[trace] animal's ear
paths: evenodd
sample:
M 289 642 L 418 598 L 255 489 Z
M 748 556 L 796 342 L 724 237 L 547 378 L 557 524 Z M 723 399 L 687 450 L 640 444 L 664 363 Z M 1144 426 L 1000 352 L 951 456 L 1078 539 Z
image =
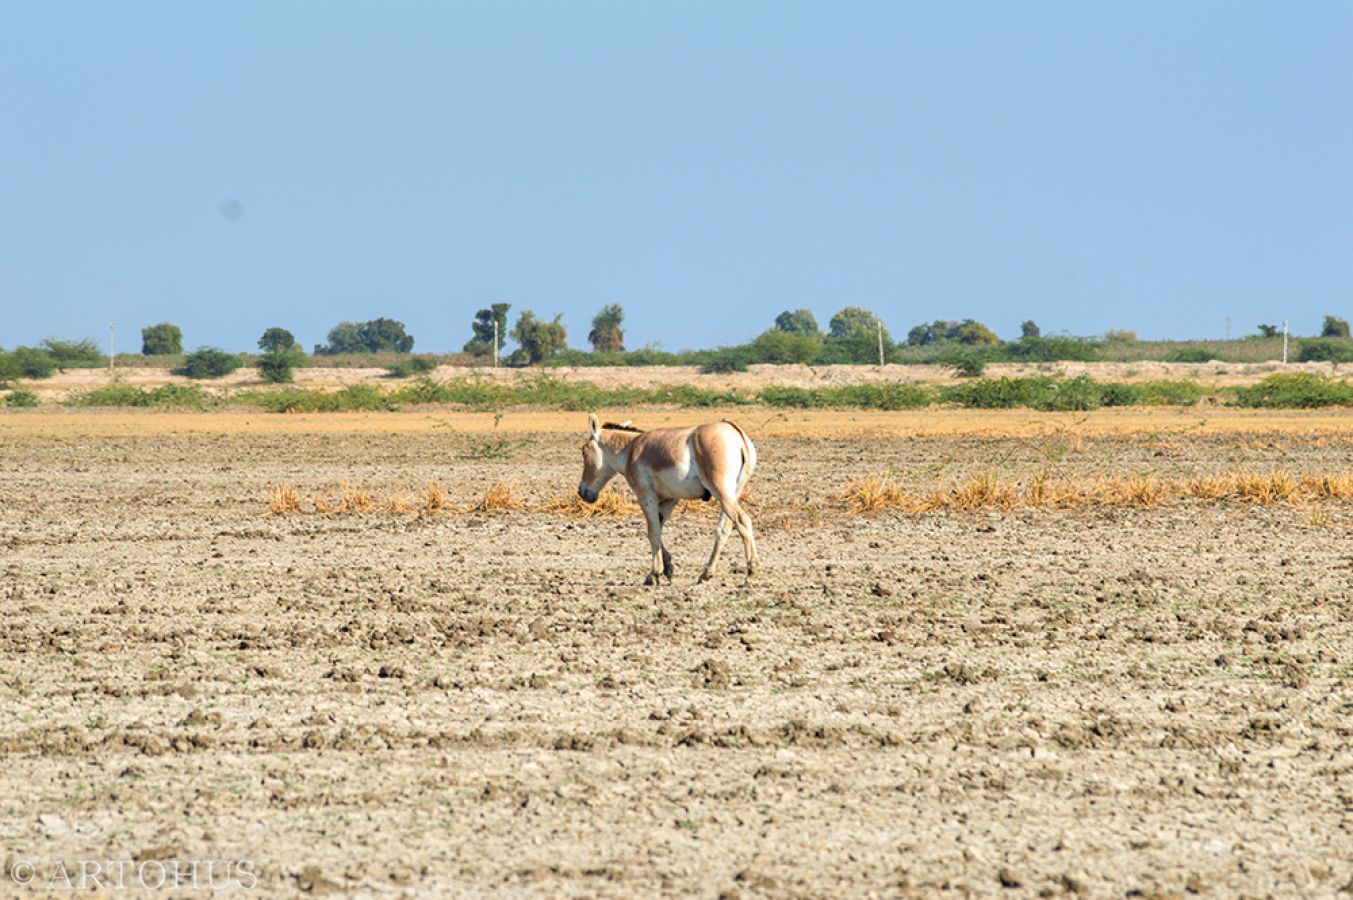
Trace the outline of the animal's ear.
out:
M 600 437 L 600 426 L 598 418 L 595 414 L 589 414 L 589 429 L 591 438 L 598 441 Z

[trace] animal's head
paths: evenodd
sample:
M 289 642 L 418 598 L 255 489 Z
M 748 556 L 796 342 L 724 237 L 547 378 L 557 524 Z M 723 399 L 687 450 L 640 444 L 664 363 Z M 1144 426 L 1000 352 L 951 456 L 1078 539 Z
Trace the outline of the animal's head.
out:
M 597 415 L 591 414 L 589 418 L 589 434 L 581 449 L 583 458 L 583 472 L 578 491 L 579 496 L 584 502 L 595 503 L 601 491 L 617 472 L 607 464 L 605 452 L 601 444 L 601 428 Z

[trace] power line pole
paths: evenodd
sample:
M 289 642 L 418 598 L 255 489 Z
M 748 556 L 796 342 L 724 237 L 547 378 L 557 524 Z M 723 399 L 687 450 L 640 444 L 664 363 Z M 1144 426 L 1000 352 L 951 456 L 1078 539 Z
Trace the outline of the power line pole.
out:
M 1283 320 L 1283 356 L 1282 361 L 1285 366 L 1288 361 L 1288 320 Z
M 494 327 L 493 350 L 493 365 L 495 369 L 499 366 L 499 323 L 495 314 L 493 322 Z
M 1229 341 L 1232 339 L 1232 320 L 1230 316 L 1226 316 L 1226 340 Z
M 885 363 L 881 321 L 876 318 L 876 323 L 878 346 L 879 364 L 881 368 Z
M 109 326 L 109 368 L 111 374 L 115 367 L 115 327 L 114 323 L 110 321 Z

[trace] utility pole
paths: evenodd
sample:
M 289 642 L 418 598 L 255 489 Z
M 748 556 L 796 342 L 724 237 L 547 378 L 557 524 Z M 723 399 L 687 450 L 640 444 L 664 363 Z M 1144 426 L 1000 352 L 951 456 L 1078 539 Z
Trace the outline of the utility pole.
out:
M 1285 366 L 1288 361 L 1288 320 L 1283 320 L 1283 356 L 1282 361 Z
M 499 323 L 495 314 L 494 319 L 493 360 L 493 365 L 495 369 L 498 367 L 499 359 Z
M 1226 340 L 1229 341 L 1232 339 L 1232 320 L 1230 316 L 1226 316 Z
M 114 369 L 115 365 L 115 327 L 114 323 L 110 321 L 109 326 L 109 369 L 111 373 Z
M 876 324 L 878 345 L 879 365 L 881 367 L 885 364 L 883 338 L 882 335 L 882 327 L 881 322 L 876 318 Z

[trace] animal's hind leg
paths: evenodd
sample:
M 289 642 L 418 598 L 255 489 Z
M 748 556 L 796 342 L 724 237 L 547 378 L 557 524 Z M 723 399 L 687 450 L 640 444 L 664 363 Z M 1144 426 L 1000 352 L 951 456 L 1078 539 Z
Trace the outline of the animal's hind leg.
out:
M 731 501 L 724 504 L 724 513 L 737 529 L 743 541 L 747 564 L 748 577 L 756 575 L 759 567 L 759 560 L 756 548 L 752 522 L 750 518 L 736 501 Z
M 759 557 L 755 541 L 753 526 L 750 518 L 739 506 L 737 510 L 737 528 L 743 540 L 747 563 L 749 577 L 756 575 L 759 569 Z
M 711 556 L 698 580 L 702 582 L 709 580 L 714 574 L 725 543 L 734 527 L 729 517 L 721 511 L 716 530 L 715 542 Z
M 674 570 L 670 553 L 662 542 L 660 534 L 660 546 L 662 558 L 662 571 L 670 583 L 673 577 Z M 674 499 L 669 499 L 661 502 L 659 506 L 659 516 L 660 526 L 666 524 L 670 519 L 672 513 L 678 501 Z

